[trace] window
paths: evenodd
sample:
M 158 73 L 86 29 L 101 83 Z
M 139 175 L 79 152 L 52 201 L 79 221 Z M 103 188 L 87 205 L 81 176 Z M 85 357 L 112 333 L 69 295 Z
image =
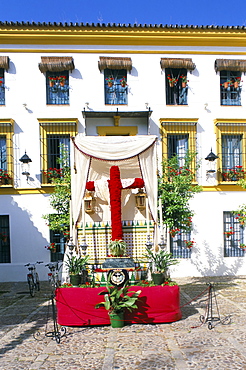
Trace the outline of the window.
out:
M 239 247 L 244 243 L 244 228 L 240 226 L 240 224 L 238 220 L 231 212 L 224 212 L 224 256 L 227 257 L 243 257 L 245 253 L 243 248 Z
M 0 119 L 0 185 L 12 185 L 13 181 L 13 142 L 12 138 L 13 134 L 13 121 L 11 120 L 6 120 Z
M 170 236 L 170 251 L 172 254 L 174 259 L 175 258 L 191 258 L 191 248 L 188 248 L 187 245 L 188 242 L 191 242 L 191 237 L 190 233 L 186 233 L 181 230 L 181 231 L 174 236 Z
M 227 120 L 216 120 L 217 151 L 219 157 L 217 162 L 218 166 L 218 181 L 229 181 L 233 182 L 237 181 L 242 178 L 245 178 L 246 148 L 246 133 L 245 131 L 246 121 L 240 120 L 233 121 Z
M 196 121 L 192 120 L 183 120 L 179 119 L 170 121 L 168 120 L 161 119 L 162 131 L 163 158 L 164 159 L 168 159 L 175 155 L 177 155 L 179 159 L 180 167 L 184 165 L 184 158 L 187 151 L 192 152 L 196 152 Z M 194 167 L 195 169 L 195 162 Z
M 105 69 L 104 72 L 105 86 L 104 84 L 105 96 L 105 104 L 116 105 L 122 105 L 127 104 L 127 89 L 128 91 L 127 82 L 127 72 L 125 69 L 117 70 Z
M 47 104 L 53 105 L 64 105 L 69 104 L 69 78 L 68 71 L 63 71 L 61 72 L 46 72 L 46 88 Z
M 51 243 L 55 243 L 56 247 L 56 252 L 50 252 L 51 254 L 51 261 L 53 262 L 61 260 L 63 260 L 64 255 L 65 251 L 65 244 L 67 240 L 67 239 L 62 232 L 56 232 L 52 230 L 50 230 L 50 241 Z
M 122 105 L 127 104 L 128 91 L 127 82 L 127 72 L 130 72 L 132 68 L 132 63 L 131 58 L 125 57 L 99 57 L 98 65 L 100 72 L 104 72 L 104 86 L 105 100 L 105 104 L 116 105 Z
M 193 63 L 192 59 L 188 58 L 161 58 L 160 63 L 162 71 L 165 69 L 166 89 L 166 105 L 187 105 L 187 96 L 188 92 L 187 79 L 187 71 L 193 71 L 196 67 L 195 63 Z
M 57 172 L 59 176 L 59 170 L 61 167 L 60 159 L 61 161 L 64 151 L 70 153 L 70 138 L 76 135 L 77 131 L 77 119 L 71 120 L 63 119 L 65 120 L 53 120 L 49 121 L 45 120 L 39 120 L 40 124 L 41 157 L 42 168 L 43 174 L 42 179 L 42 183 L 51 183 L 51 177 L 48 175 L 52 172 L 55 175 Z
M 9 216 L 7 215 L 0 215 L 0 263 L 9 263 L 11 262 L 10 255 L 10 247 L 9 228 Z
M 0 68 L 0 105 L 5 105 L 5 86 L 4 82 L 5 84 L 4 77 L 4 69 L 2 68 Z
M 169 105 L 187 105 L 187 101 L 188 87 L 187 83 L 183 82 L 183 80 L 187 80 L 187 70 L 185 69 L 166 68 L 166 104 Z
M 241 105 L 241 89 L 240 85 L 241 79 L 241 72 L 235 72 L 223 70 L 224 71 L 220 71 L 220 83 L 221 101 L 221 105 Z

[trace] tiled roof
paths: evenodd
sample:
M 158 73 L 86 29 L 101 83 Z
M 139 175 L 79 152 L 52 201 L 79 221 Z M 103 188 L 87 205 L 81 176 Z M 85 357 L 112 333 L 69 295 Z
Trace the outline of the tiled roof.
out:
M 0 21 L 0 26 L 14 26 L 16 27 L 21 26 L 27 27 L 31 26 L 44 27 L 77 27 L 81 28 L 85 27 L 110 28 L 157 28 L 180 29 L 237 29 L 239 30 L 246 29 L 246 26 L 230 26 L 204 25 L 198 26 L 200 25 L 179 25 L 169 24 L 171 25 L 165 24 L 132 24 L 128 23 L 128 24 L 122 23 L 124 24 L 118 23 L 81 23 L 63 22 L 65 23 L 59 22 L 26 22 Z

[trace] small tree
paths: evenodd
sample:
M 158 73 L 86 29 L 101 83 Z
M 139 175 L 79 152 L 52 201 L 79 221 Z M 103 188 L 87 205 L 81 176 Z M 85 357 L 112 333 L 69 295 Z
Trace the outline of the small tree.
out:
M 162 200 L 162 205 L 163 221 L 169 229 L 181 229 L 185 232 L 189 232 L 191 229 L 191 219 L 194 214 L 189 205 L 189 201 L 195 194 L 203 190 L 199 185 L 194 184 L 195 175 L 200 166 L 197 162 L 194 167 L 194 171 L 191 171 L 191 166 L 196 160 L 196 153 L 189 153 L 188 151 L 184 159 L 184 166 L 181 167 L 177 155 L 163 162 L 163 173 L 161 178 L 159 178 L 159 196 Z
M 44 215 L 43 218 L 48 221 L 48 225 L 50 229 L 59 232 L 67 233 L 70 227 L 70 208 L 71 186 L 71 178 L 69 162 L 69 153 L 67 148 L 62 144 L 60 146 L 61 157 L 57 158 L 57 162 L 60 166 L 60 177 L 56 177 L 52 178 L 52 184 L 54 184 L 54 191 L 50 197 L 50 205 L 54 208 L 55 213 Z

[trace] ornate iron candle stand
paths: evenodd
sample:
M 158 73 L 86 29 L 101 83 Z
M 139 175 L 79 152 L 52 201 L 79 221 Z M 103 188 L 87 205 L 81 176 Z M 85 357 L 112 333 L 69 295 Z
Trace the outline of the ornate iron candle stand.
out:
M 208 294 L 208 301 L 205 314 L 200 316 L 200 320 L 204 325 L 207 321 L 208 323 L 208 329 L 210 330 L 214 328 L 216 326 L 212 324 L 215 322 L 223 324 L 223 325 L 230 324 L 231 320 L 230 316 L 226 316 L 222 321 L 220 317 L 218 305 L 215 292 L 214 287 L 211 283 L 209 283 Z M 214 316 L 213 309 L 213 298 L 214 300 L 216 312 Z

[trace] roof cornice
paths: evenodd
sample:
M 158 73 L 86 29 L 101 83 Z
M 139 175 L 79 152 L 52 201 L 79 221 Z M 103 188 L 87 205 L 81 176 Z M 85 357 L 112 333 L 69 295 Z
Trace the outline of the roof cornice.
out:
M 42 45 L 132 45 L 173 46 L 212 46 L 235 47 L 246 47 L 246 27 L 242 26 L 205 26 L 151 25 L 109 24 L 58 23 L 0 22 L 0 44 L 29 45 L 33 44 Z

